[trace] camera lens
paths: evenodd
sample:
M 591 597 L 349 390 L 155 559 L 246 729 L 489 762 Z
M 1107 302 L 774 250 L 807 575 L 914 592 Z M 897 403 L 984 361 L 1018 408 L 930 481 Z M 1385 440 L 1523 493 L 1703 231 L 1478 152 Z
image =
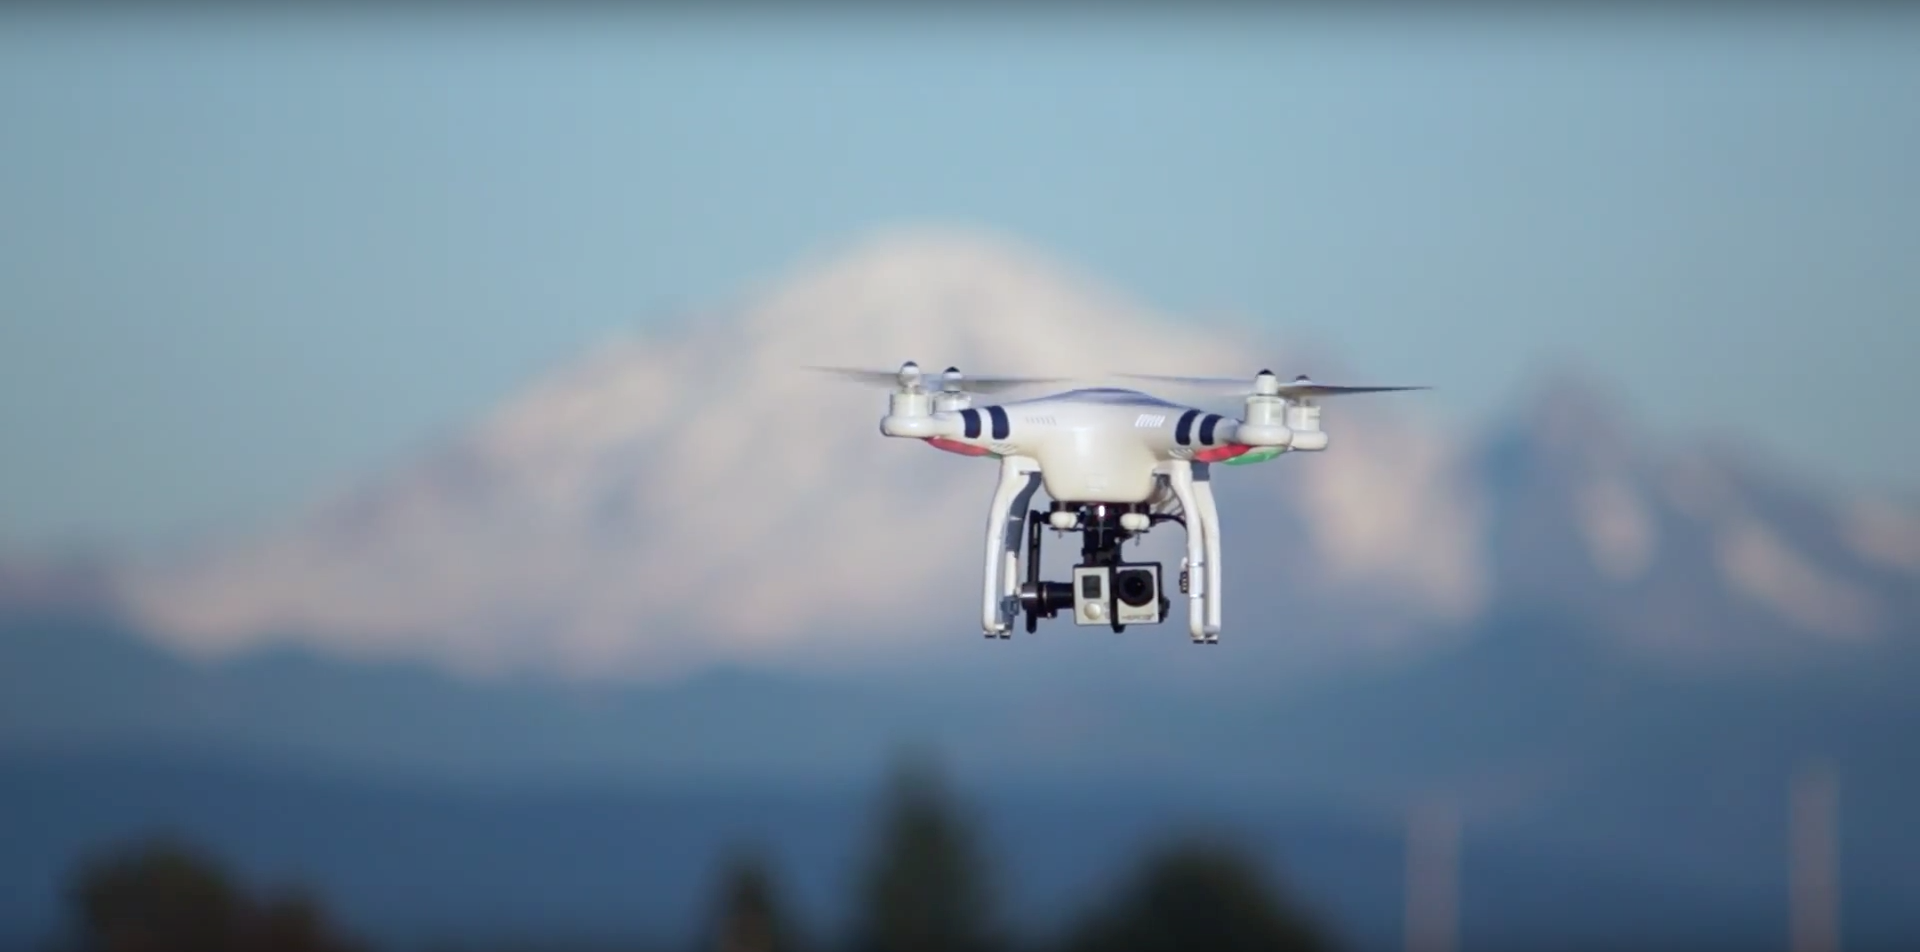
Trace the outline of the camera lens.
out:
M 1150 603 L 1154 596 L 1152 572 L 1140 569 L 1132 569 L 1116 573 L 1116 593 L 1120 600 L 1132 606 L 1144 606 Z

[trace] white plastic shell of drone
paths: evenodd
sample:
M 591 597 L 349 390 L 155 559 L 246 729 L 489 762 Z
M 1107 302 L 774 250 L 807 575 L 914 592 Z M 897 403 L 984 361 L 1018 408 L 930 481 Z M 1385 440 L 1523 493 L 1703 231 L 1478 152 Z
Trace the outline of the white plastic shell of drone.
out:
M 880 430 L 885 436 L 924 439 L 958 436 L 961 430 L 961 424 L 958 418 L 948 414 L 934 414 L 933 409 L 934 396 L 919 392 L 893 392 L 889 398 L 889 412 L 880 422 Z
M 933 408 L 936 413 L 954 413 L 967 408 L 971 405 L 971 394 L 964 391 L 955 392 L 944 390 L 933 395 Z
M 1300 451 L 1323 451 L 1328 446 L 1328 436 L 1320 427 L 1320 407 L 1309 403 L 1291 405 L 1286 408 L 1286 424 L 1293 434 L 1291 448 Z
M 1234 427 L 1233 439 L 1243 445 L 1269 447 L 1291 447 L 1294 435 L 1286 421 L 1287 401 L 1280 397 L 1255 393 L 1246 398 L 1245 419 Z
M 949 367 L 932 390 L 917 364 L 908 361 L 896 372 L 819 367 L 840 376 L 890 389 L 888 412 L 878 426 L 885 436 L 923 440 L 939 451 L 997 461 L 1000 475 L 989 511 L 983 556 L 982 628 L 987 637 L 1007 638 L 1016 617 L 1025 611 L 1029 632 L 1041 617 L 1053 618 L 1059 606 L 1055 582 L 1021 582 L 1022 551 L 1033 545 L 1027 561 L 1036 579 L 1041 526 L 1088 533 L 1086 558 L 1112 564 L 1114 547 L 1168 519 L 1185 529 L 1180 591 L 1188 596 L 1188 630 L 1195 643 L 1216 644 L 1222 627 L 1222 566 L 1220 520 L 1212 486 L 1215 468 L 1258 464 L 1293 451 L 1315 452 L 1327 448 L 1318 399 L 1331 395 L 1426 388 L 1328 386 L 1299 377 L 1285 384 L 1268 370 L 1255 375 L 1251 391 L 1224 378 L 1150 378 L 1214 389 L 1231 385 L 1246 402 L 1242 420 L 1127 388 L 1099 387 L 1069 390 L 1023 400 L 974 402 L 975 396 L 1061 379 L 969 376 Z M 1044 514 L 1029 507 L 1040 490 L 1063 507 Z M 1100 516 L 1082 518 L 1090 505 Z M 1120 614 L 1108 612 L 1119 631 Z

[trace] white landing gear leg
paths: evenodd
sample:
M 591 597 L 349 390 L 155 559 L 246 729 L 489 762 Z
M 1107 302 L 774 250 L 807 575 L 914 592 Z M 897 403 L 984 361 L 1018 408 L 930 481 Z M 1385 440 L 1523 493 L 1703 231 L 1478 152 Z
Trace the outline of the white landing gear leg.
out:
M 1205 555 L 1204 628 L 1207 644 L 1217 644 L 1222 624 L 1222 569 L 1220 523 L 1210 480 L 1210 464 L 1198 463 L 1192 465 L 1193 475 L 1193 494 L 1197 507 L 1193 512 L 1200 526 Z
M 1025 457 L 1009 456 L 1002 459 L 999 479 L 988 518 L 983 585 L 982 621 L 985 638 L 1010 638 L 1013 619 L 1020 606 L 1018 560 L 1024 537 L 1024 526 L 1030 501 L 1041 484 L 1040 468 L 1037 460 Z
M 1186 527 L 1187 571 L 1189 576 L 1188 607 L 1190 638 L 1196 644 L 1205 643 L 1208 637 L 1206 627 L 1206 604 L 1212 593 L 1212 562 L 1206 557 L 1205 540 L 1205 523 L 1195 484 L 1192 463 L 1176 460 L 1163 464 L 1170 485 L 1185 515 Z M 1210 504 L 1211 496 L 1209 487 L 1208 498 Z

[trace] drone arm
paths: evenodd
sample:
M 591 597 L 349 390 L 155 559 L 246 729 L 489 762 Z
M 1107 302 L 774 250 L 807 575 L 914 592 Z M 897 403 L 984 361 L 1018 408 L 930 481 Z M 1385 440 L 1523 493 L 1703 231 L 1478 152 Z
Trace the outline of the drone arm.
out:
M 938 409 L 935 395 L 916 392 L 896 392 L 890 396 L 889 411 L 880 423 L 880 432 L 889 437 L 924 439 L 941 437 L 952 438 L 962 435 L 963 423 L 959 413 Z
M 963 422 L 958 414 L 943 412 L 923 415 L 903 414 L 890 414 L 882 418 L 880 428 L 882 434 L 889 437 L 913 439 L 947 438 L 952 439 L 961 437 L 964 433 Z
M 1218 443 L 1264 448 L 1271 447 L 1286 451 L 1314 452 L 1326 449 L 1328 442 L 1327 434 L 1321 429 L 1321 409 L 1313 399 L 1290 400 L 1279 397 L 1255 394 L 1247 398 L 1244 420 L 1221 421 L 1216 430 Z
M 992 500 L 987 527 L 983 587 L 982 619 L 983 631 L 988 637 L 997 637 L 1011 630 L 1012 620 L 1010 605 L 1017 604 L 1018 592 L 1017 560 L 1027 508 L 1041 481 L 1038 462 L 1024 457 L 1009 456 L 1002 459 L 999 480 Z

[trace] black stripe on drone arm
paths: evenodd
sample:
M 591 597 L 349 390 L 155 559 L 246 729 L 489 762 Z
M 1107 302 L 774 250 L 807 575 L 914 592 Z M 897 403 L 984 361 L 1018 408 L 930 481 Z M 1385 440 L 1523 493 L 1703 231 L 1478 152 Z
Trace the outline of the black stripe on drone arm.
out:
M 981 432 L 981 421 L 978 409 L 963 409 L 960 414 L 963 422 L 965 439 L 977 439 Z
M 1003 406 L 994 405 L 986 408 L 992 423 L 992 439 L 997 440 L 1006 440 L 1010 435 L 1010 419 Z
M 1223 417 L 1209 413 L 1204 419 L 1201 425 L 1200 436 L 1200 442 L 1204 445 L 1213 446 L 1216 427 Z
M 1193 420 L 1201 411 L 1194 409 L 1189 409 L 1181 416 L 1177 424 L 1175 437 L 1177 445 L 1184 446 L 1190 445 L 1191 439 L 1191 428 Z

